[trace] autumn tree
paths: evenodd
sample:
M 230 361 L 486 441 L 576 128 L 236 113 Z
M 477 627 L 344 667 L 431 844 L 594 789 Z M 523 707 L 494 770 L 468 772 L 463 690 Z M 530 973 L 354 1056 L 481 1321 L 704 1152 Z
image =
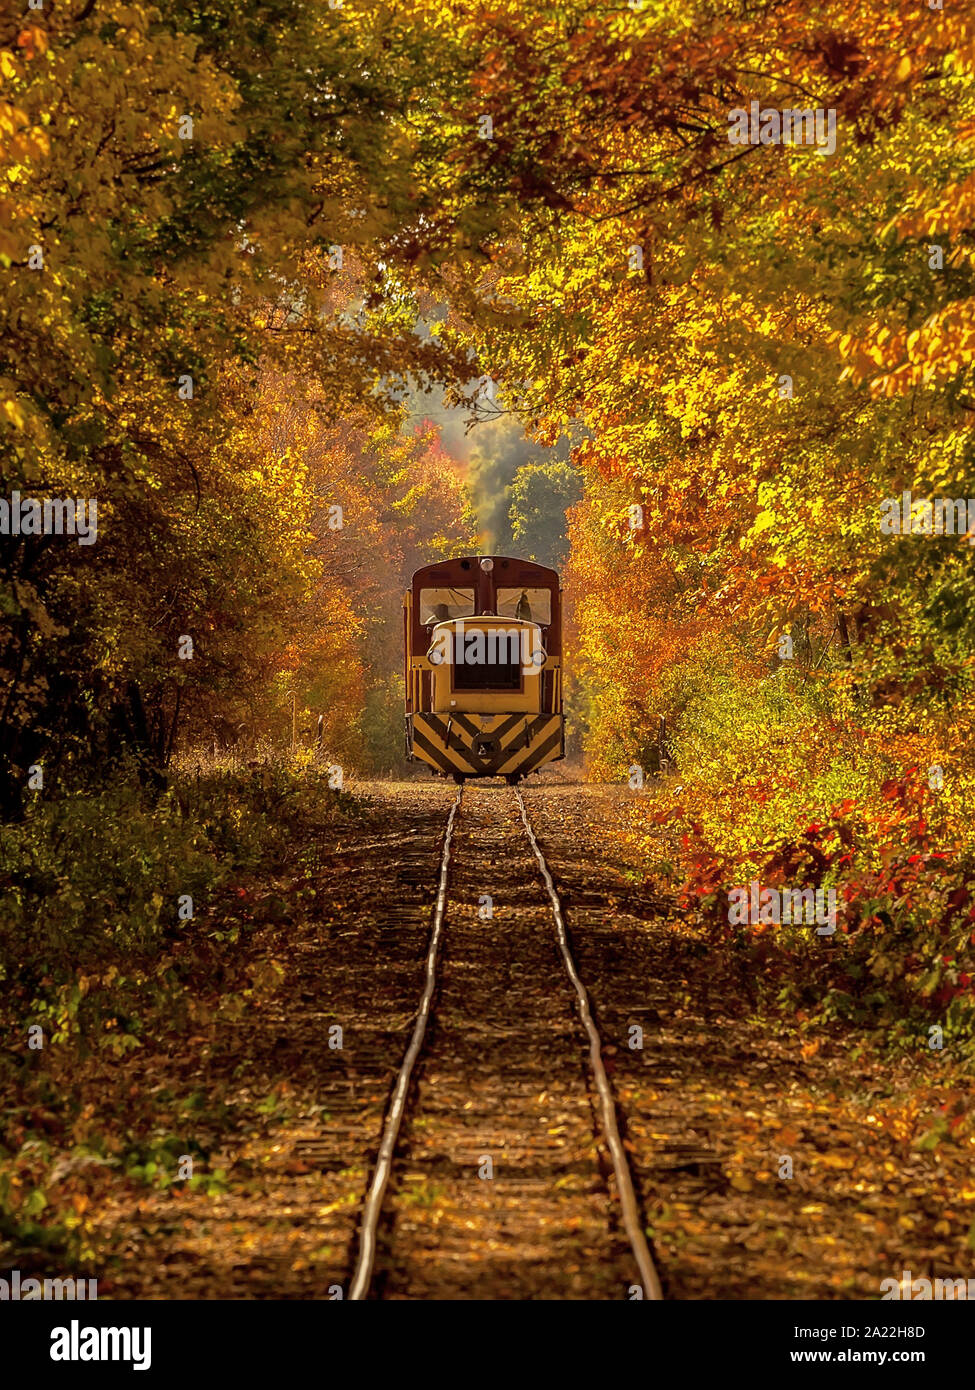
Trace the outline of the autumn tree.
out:
M 427 199 L 416 173 L 423 160 L 402 113 L 432 59 L 423 33 L 384 12 L 297 4 L 131 5 L 110 1 L 76 9 L 54 6 L 4 20 L 0 41 L 4 142 L 0 275 L 3 285 L 0 415 L 3 495 L 96 499 L 99 540 L 84 548 L 63 536 L 4 536 L 0 542 L 0 669 L 3 673 L 0 803 L 9 813 L 20 806 L 29 768 L 130 749 L 147 779 L 158 777 L 185 712 L 247 683 L 265 668 L 281 635 L 277 618 L 304 581 L 303 539 L 289 522 L 298 482 L 254 441 L 261 374 L 271 371 L 315 380 L 329 418 L 391 403 L 397 378 L 450 377 L 449 353 L 413 331 L 416 306 L 380 259 L 381 249 L 424 212 Z

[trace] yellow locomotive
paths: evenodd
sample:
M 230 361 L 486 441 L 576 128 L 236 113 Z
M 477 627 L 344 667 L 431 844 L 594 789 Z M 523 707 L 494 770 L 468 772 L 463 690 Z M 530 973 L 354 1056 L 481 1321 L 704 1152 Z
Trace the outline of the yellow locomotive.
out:
M 502 775 L 513 785 L 542 764 L 564 757 L 564 721 L 562 709 L 561 591 L 555 570 L 507 556 L 460 557 L 418 569 L 404 600 L 407 757 L 421 759 L 436 771 L 461 782 L 467 778 Z

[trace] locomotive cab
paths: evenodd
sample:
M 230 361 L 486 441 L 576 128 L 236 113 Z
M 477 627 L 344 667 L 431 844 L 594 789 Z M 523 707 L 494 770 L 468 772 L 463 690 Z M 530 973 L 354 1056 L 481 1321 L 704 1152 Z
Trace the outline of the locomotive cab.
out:
M 565 756 L 561 682 L 561 591 L 555 570 L 509 557 L 465 557 L 425 567 L 417 572 L 404 601 L 406 660 L 406 730 L 407 754 L 460 781 L 470 777 L 502 775 L 514 783 L 543 763 Z

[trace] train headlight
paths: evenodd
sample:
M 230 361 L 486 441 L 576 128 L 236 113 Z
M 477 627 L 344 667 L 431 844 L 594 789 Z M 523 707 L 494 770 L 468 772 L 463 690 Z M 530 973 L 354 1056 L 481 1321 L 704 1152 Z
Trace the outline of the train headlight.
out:
M 490 557 L 481 559 L 480 564 L 481 570 L 487 573 L 493 570 L 494 564 L 493 560 Z

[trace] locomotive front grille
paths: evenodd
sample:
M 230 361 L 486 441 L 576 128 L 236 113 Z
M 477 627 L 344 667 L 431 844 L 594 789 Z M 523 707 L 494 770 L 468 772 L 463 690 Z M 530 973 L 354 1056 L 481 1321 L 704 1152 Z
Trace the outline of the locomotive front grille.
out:
M 519 662 L 487 663 L 481 666 L 475 665 L 454 664 L 452 672 L 452 688 L 457 692 L 472 691 L 519 691 L 522 686 L 522 672 Z

